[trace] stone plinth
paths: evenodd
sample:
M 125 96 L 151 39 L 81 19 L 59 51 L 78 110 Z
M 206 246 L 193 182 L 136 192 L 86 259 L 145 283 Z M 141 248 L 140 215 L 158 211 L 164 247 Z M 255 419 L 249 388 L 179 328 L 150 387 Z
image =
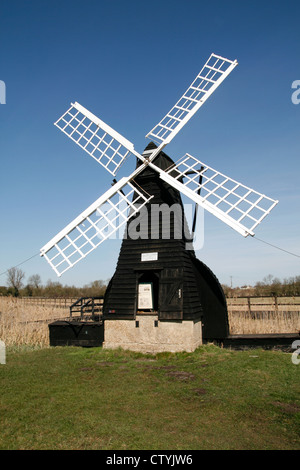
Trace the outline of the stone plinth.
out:
M 136 315 L 136 320 L 105 320 L 103 348 L 110 349 L 115 349 L 119 347 L 129 350 L 147 353 L 166 352 L 180 352 L 184 351 L 189 352 L 193 352 L 198 346 L 202 344 L 202 324 L 200 320 L 196 321 L 159 321 L 157 315 L 144 315 Z

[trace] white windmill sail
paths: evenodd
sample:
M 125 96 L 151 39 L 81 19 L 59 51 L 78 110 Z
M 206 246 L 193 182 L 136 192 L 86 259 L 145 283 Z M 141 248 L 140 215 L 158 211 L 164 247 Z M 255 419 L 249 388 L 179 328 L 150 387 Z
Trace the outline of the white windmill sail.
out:
M 150 196 L 131 182 L 129 178 L 123 178 L 99 198 L 44 246 L 40 251 L 41 256 L 44 256 L 59 277 L 62 274 L 95 249 L 102 243 L 110 237 L 143 207 L 154 196 Z
M 134 150 L 134 145 L 128 140 L 97 117 L 77 102 L 71 104 L 71 106 L 54 124 L 71 139 L 114 176 L 127 157 L 132 154 L 139 158 L 142 158 L 139 153 Z
M 155 168 L 159 173 L 162 179 L 198 204 L 244 236 L 254 235 L 253 231 L 270 212 L 279 201 L 273 199 L 250 188 L 215 170 L 191 155 L 186 154 L 179 162 L 172 166 L 166 171 Z M 155 167 L 154 163 L 150 163 L 151 168 Z
M 209 58 L 191 85 L 180 99 L 164 118 L 145 136 L 159 144 L 157 148 L 144 151 L 142 155 L 135 151 L 133 144 L 85 108 L 76 102 L 56 121 L 55 125 L 114 176 L 126 158 L 131 154 L 141 160 L 142 164 L 127 178 L 123 178 L 98 199 L 60 232 L 41 249 L 41 254 L 50 264 L 58 276 L 65 272 L 110 237 L 153 198 L 135 184 L 134 179 L 148 165 L 157 172 L 164 181 L 188 197 L 244 236 L 254 235 L 253 230 L 270 212 L 278 202 L 226 176 L 187 154 L 176 164 L 164 171 L 151 162 L 175 136 L 237 65 L 237 61 L 232 61 L 212 53 Z
M 209 58 L 195 79 L 190 86 L 171 110 L 166 115 L 146 136 L 160 145 L 169 143 L 181 129 L 199 109 L 209 97 L 238 64 L 236 60 L 232 61 L 212 53 Z

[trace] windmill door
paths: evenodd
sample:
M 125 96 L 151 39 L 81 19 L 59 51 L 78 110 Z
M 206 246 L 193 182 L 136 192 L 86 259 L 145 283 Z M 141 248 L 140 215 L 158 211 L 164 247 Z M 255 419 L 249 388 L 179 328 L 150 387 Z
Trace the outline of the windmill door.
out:
M 183 317 L 183 269 L 164 269 L 161 273 L 159 291 L 159 320 L 181 320 Z
M 159 273 L 151 270 L 143 272 L 139 272 L 137 275 L 137 312 L 157 312 L 158 310 Z

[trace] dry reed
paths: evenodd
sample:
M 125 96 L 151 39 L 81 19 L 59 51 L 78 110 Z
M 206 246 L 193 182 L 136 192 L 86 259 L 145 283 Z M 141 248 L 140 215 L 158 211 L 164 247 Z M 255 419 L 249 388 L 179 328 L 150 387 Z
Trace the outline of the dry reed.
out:
M 287 297 L 277 298 L 273 297 L 249 298 L 235 298 L 227 299 L 228 314 L 230 329 L 230 334 L 255 334 L 298 333 L 300 329 L 300 306 L 299 297 Z
M 300 317 L 298 313 L 294 312 L 290 315 L 286 315 L 285 312 L 279 312 L 269 315 L 269 312 L 262 313 L 262 315 L 253 315 L 252 319 L 246 312 L 234 312 L 229 309 L 228 313 L 230 329 L 230 334 L 260 334 L 297 333 L 300 329 Z
M 47 300 L 41 305 L 34 304 L 24 300 L 10 297 L 0 297 L 0 340 L 4 341 L 7 346 L 13 346 L 26 345 L 42 347 L 49 347 L 49 331 L 48 324 L 59 319 L 67 319 L 69 316 L 69 307 L 60 307 Z M 271 301 L 263 306 L 253 302 L 250 310 L 247 304 L 241 305 L 239 299 L 228 299 L 228 310 L 230 330 L 230 334 L 252 334 L 275 333 L 297 333 L 300 329 L 300 305 L 293 305 L 292 300 L 290 305 L 271 305 Z
M 67 318 L 69 314 L 69 309 L 52 306 L 33 305 L 29 303 L 25 303 L 20 299 L 9 297 L 0 297 L 0 339 L 5 342 L 6 346 L 19 345 L 29 345 L 43 347 L 49 347 L 49 331 L 48 324 L 53 321 L 60 319 Z

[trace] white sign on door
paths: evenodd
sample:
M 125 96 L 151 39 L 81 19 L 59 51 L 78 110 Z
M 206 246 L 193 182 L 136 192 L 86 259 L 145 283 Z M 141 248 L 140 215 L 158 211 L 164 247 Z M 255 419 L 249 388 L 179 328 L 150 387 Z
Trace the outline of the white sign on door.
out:
M 152 283 L 142 283 L 137 287 L 139 287 L 138 294 L 138 309 L 153 309 L 153 304 L 152 287 Z

